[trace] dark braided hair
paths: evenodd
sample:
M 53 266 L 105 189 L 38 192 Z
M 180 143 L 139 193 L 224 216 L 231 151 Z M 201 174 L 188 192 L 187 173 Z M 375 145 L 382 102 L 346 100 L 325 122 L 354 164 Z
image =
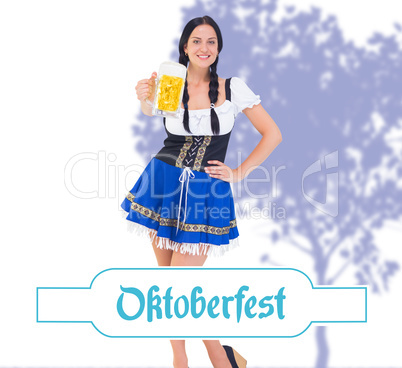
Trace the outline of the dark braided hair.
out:
M 188 41 L 191 34 L 196 27 L 203 24 L 207 24 L 212 26 L 216 33 L 218 41 L 218 54 L 222 50 L 223 44 L 222 36 L 219 28 L 215 21 L 209 16 L 205 15 L 205 16 L 192 19 L 186 25 L 182 33 L 179 43 L 179 63 L 183 65 L 187 68 L 189 60 L 188 56 L 185 55 L 184 46 Z M 217 56 L 215 62 L 210 67 L 211 72 L 210 77 L 209 90 L 208 94 L 212 105 L 216 103 L 218 99 L 218 91 L 219 83 L 217 71 L 217 65 L 219 60 L 219 56 Z M 187 88 L 187 77 L 186 79 L 183 94 L 183 103 L 185 108 L 183 120 L 183 124 L 184 128 L 187 132 L 191 133 L 189 126 L 189 119 L 188 106 L 189 96 Z M 219 120 L 214 108 L 212 106 L 211 111 L 211 129 L 214 134 L 219 134 L 220 129 Z

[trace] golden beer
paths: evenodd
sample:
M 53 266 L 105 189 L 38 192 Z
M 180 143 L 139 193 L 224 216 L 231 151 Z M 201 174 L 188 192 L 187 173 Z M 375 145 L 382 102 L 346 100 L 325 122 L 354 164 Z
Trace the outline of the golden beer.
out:
M 153 102 L 152 115 L 154 115 L 166 117 L 179 118 L 180 114 L 180 110 L 184 89 L 185 81 L 187 73 L 187 69 L 183 64 L 167 61 L 161 64 L 159 70 L 158 77 L 156 80 L 156 90 L 154 100 Z
M 157 97 L 157 109 L 172 112 L 176 111 L 179 107 L 181 94 L 182 89 L 184 85 L 184 79 L 179 77 L 168 75 L 162 75 L 159 82 Z

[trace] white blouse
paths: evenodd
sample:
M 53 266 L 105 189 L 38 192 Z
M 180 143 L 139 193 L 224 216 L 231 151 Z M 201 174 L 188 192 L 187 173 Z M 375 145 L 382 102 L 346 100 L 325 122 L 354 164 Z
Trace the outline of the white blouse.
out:
M 231 96 L 231 101 L 226 99 L 224 103 L 214 108 L 218 116 L 220 127 L 220 136 L 229 133 L 232 129 L 237 115 L 245 109 L 261 103 L 260 95 L 256 95 L 247 85 L 243 80 L 237 77 L 232 77 L 230 82 Z M 213 135 L 211 128 L 210 109 L 188 110 L 189 114 L 189 127 L 192 133 L 191 134 L 184 129 L 183 124 L 184 109 L 180 107 L 180 113 L 179 118 L 166 117 L 165 128 L 172 134 L 179 135 Z

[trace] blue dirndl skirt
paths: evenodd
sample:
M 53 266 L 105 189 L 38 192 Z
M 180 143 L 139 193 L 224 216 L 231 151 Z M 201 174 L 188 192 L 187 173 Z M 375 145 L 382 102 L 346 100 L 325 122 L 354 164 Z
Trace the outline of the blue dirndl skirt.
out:
M 121 208 L 126 212 L 122 213 L 128 221 L 128 230 L 155 240 L 158 247 L 192 254 L 205 254 L 215 256 L 223 255 L 226 251 L 239 245 L 238 239 L 239 235 L 236 220 L 233 197 L 230 183 L 217 178 L 213 178 L 203 171 L 192 170 L 188 167 L 181 168 L 168 164 L 158 158 L 152 158 L 138 179 L 121 204 Z

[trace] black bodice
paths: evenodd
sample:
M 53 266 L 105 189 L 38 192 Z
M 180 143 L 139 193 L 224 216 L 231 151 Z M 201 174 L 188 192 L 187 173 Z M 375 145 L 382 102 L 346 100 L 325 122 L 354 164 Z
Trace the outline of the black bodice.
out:
M 210 160 L 218 160 L 224 163 L 231 132 L 223 135 L 176 135 L 169 132 L 166 128 L 166 121 L 164 117 L 163 120 L 167 137 L 164 141 L 164 147 L 156 154 L 155 158 L 177 167 L 188 167 L 192 170 L 200 171 L 204 171 L 205 166 L 214 166 L 206 162 Z M 230 78 L 225 80 L 225 86 L 226 100 L 231 101 Z

